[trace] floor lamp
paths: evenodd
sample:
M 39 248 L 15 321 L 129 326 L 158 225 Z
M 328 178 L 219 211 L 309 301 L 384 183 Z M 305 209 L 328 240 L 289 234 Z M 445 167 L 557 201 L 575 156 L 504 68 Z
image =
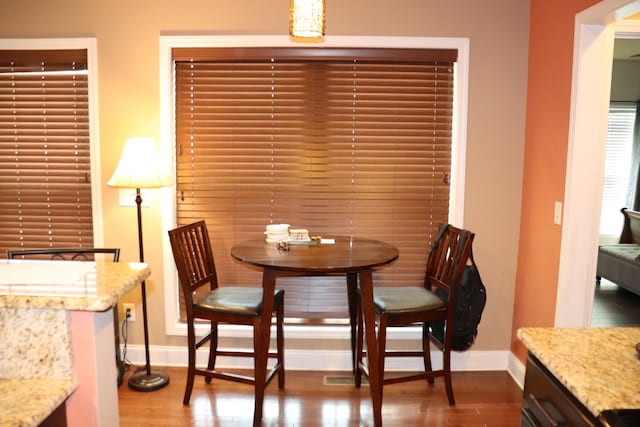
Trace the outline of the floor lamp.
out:
M 126 142 L 119 162 L 113 175 L 106 185 L 118 188 L 132 188 L 136 190 L 136 197 L 138 229 L 139 261 L 144 262 L 141 207 L 142 203 L 141 188 L 159 188 L 170 184 L 169 180 L 162 171 L 162 165 L 153 140 L 146 138 L 130 138 Z M 146 365 L 144 370 L 140 370 L 131 375 L 128 381 L 129 388 L 139 391 L 153 391 L 165 387 L 170 382 L 167 374 L 161 371 L 151 370 L 149 348 L 146 285 L 144 280 L 141 285 L 144 338 Z

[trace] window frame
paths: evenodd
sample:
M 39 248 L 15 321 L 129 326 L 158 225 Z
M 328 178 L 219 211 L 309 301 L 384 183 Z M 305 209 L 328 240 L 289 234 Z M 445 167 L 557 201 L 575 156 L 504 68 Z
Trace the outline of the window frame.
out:
M 458 53 L 454 83 L 454 102 L 452 148 L 452 183 L 451 188 L 449 222 L 459 225 L 463 224 L 466 154 L 468 89 L 469 71 L 469 38 L 410 37 L 327 36 L 317 47 L 388 48 L 456 49 Z M 160 146 L 163 157 L 170 160 L 171 174 L 175 175 L 175 118 L 174 75 L 171 48 L 202 47 L 294 47 L 299 46 L 287 36 L 160 36 L 160 123 Z M 167 335 L 186 335 L 186 325 L 179 322 L 179 310 L 176 296 L 178 291 L 177 275 L 169 243 L 168 236 L 164 232 L 163 241 L 165 330 Z M 287 333 L 291 338 L 296 338 L 296 331 L 300 331 L 299 338 L 309 338 L 305 329 L 313 327 L 315 338 L 345 338 L 343 329 L 349 326 L 337 325 L 320 326 L 286 325 Z M 161 197 L 163 230 L 169 230 L 176 225 L 175 186 L 163 188 Z M 245 328 L 228 327 L 221 330 L 221 336 L 245 336 L 242 332 Z M 401 331 L 398 335 L 406 335 L 412 331 Z
M 93 37 L 85 38 L 0 38 L 0 49 L 15 50 L 50 50 L 73 49 L 83 49 L 87 51 L 89 128 L 90 152 L 90 165 L 92 208 L 93 241 L 94 246 L 102 246 L 104 242 L 102 206 L 102 192 L 100 159 L 98 99 L 97 58 L 97 39 Z

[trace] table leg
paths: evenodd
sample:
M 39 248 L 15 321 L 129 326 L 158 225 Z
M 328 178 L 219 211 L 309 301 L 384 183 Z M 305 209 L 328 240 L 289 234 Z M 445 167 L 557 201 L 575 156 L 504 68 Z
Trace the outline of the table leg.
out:
M 272 316 L 274 305 L 274 295 L 276 279 L 276 272 L 265 267 L 263 274 L 263 304 L 259 330 L 254 330 L 254 341 L 257 343 L 255 348 L 256 354 L 254 368 L 256 382 L 255 389 L 254 421 L 253 423 L 254 427 L 258 427 L 262 424 L 263 404 L 266 385 L 265 382 L 267 369 L 268 355 L 270 339 L 270 332 Z
M 355 373 L 356 367 L 356 319 L 358 307 L 357 306 L 357 288 L 358 282 L 357 277 L 357 273 L 347 273 L 346 278 L 347 287 L 348 305 L 349 315 L 352 361 L 352 372 Z
M 382 372 L 379 372 L 379 361 L 378 349 L 376 339 L 374 302 L 373 297 L 372 269 L 361 270 L 359 274 L 363 316 L 364 318 L 365 337 L 367 344 L 367 357 L 369 372 L 369 379 L 373 414 L 375 427 L 382 427 L 382 421 L 381 408 L 382 404 L 382 389 L 381 385 L 382 377 Z

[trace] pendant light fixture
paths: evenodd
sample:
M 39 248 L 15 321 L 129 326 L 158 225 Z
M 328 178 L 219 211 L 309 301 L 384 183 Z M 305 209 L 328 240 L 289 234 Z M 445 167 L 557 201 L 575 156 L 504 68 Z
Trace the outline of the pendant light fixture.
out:
M 297 39 L 321 40 L 324 36 L 325 30 L 325 0 L 290 0 L 289 23 L 289 33 L 292 38 Z

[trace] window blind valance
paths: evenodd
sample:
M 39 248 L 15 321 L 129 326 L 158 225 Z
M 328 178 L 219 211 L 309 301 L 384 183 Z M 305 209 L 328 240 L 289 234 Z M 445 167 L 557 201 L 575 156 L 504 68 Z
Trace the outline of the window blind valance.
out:
M 388 241 L 400 248 L 400 259 L 391 267 L 375 272 L 374 281 L 381 284 L 420 284 L 429 246 L 441 222 L 448 221 L 455 51 L 408 49 L 229 49 L 198 49 L 174 49 L 176 88 L 176 149 L 177 216 L 179 225 L 205 218 L 211 232 L 220 283 L 257 285 L 261 274 L 231 260 L 228 252 L 235 241 L 261 237 L 268 223 L 287 223 L 296 228 L 307 228 L 312 235 L 351 235 Z M 345 278 L 287 278 L 278 281 L 287 291 L 287 317 L 309 320 L 346 317 Z

